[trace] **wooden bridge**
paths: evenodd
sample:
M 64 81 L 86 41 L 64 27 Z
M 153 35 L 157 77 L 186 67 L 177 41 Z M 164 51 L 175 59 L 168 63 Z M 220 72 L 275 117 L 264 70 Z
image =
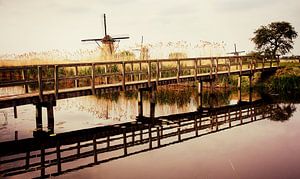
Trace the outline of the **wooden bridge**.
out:
M 208 81 L 212 82 L 221 76 L 228 76 L 232 75 L 247 76 L 251 79 L 254 73 L 258 71 L 265 71 L 276 70 L 279 65 L 279 59 L 257 59 L 251 56 L 236 56 L 232 57 L 217 57 L 197 58 L 175 59 L 142 60 L 126 61 L 97 62 L 93 63 L 79 63 L 46 65 L 18 66 L 10 67 L 0 67 L 0 89 L 12 89 L 9 87 L 23 86 L 22 92 L 15 94 L 8 94 L 0 96 L 0 108 L 14 107 L 27 104 L 45 104 L 41 106 L 49 106 L 48 103 L 60 99 L 97 94 L 109 91 L 138 89 L 145 87 L 164 85 L 192 81 L 200 81 L 198 82 Z
M 1 167 L 0 172 L 0 176 L 11 176 L 20 175 L 28 173 L 32 176 L 45 178 L 44 177 L 55 176 L 97 165 L 102 163 L 164 147 L 185 141 L 232 128 L 272 117 L 278 106 L 271 103 L 267 103 L 263 100 L 258 100 L 250 103 L 244 103 L 214 108 L 208 108 L 200 111 L 164 116 L 160 116 L 146 122 L 136 121 L 115 125 L 86 129 L 58 134 L 5 142 L 0 143 L 0 163 Z M 88 159 L 89 163 L 78 165 L 77 161 L 84 158 Z M 66 163 L 69 168 L 64 168 Z

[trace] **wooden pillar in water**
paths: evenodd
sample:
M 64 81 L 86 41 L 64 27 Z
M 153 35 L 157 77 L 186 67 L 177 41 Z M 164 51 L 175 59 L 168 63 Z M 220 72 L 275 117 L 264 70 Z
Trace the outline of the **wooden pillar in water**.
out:
M 242 101 L 241 89 L 239 87 L 238 92 L 238 100 L 241 101 Z
M 178 132 L 178 141 L 181 142 L 181 123 L 182 122 L 178 121 L 177 134 Z
M 48 126 L 48 132 L 52 133 L 50 134 L 54 133 L 54 119 L 53 108 L 53 104 L 51 103 L 47 105 L 47 110 Z
M 152 149 L 152 131 L 151 127 L 152 127 L 150 123 L 149 128 L 149 133 L 148 131 L 149 137 L 149 149 Z
M 160 141 L 160 130 L 159 126 L 156 127 L 157 135 L 157 145 L 159 148 L 161 144 Z
M 143 90 L 141 89 L 139 89 L 138 94 L 138 116 L 141 117 L 143 116 Z
M 42 130 L 42 106 L 39 102 L 37 105 L 36 103 L 36 129 L 37 131 Z
M 240 74 L 238 77 L 238 89 L 241 89 L 242 76 Z
M 143 63 L 139 62 L 139 73 L 138 80 L 142 80 L 142 73 L 141 75 L 142 71 L 142 64 Z
M 155 106 L 156 94 L 155 89 L 152 88 L 150 91 L 150 118 L 153 119 L 154 119 L 155 115 Z
M 198 110 L 201 109 L 202 109 L 202 104 L 203 106 L 202 102 L 203 104 L 202 94 L 203 96 L 203 81 L 200 80 L 198 83 Z

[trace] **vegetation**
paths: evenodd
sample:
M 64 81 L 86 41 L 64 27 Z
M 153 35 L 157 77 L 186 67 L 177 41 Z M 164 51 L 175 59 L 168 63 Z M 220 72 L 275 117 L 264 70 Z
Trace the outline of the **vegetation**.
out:
M 293 47 L 294 40 L 298 35 L 294 28 L 290 23 L 286 22 L 272 22 L 272 23 L 266 26 L 262 26 L 259 28 L 254 32 L 255 36 L 251 39 L 255 44 L 257 49 L 258 50 L 262 53 L 267 56 L 269 56 L 272 58 L 276 58 L 276 55 L 279 54 L 283 55 L 290 51 Z

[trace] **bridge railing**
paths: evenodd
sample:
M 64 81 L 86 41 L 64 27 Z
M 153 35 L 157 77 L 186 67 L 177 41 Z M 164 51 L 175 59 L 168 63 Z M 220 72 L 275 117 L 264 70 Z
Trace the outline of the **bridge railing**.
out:
M 268 68 L 276 66 L 279 66 L 279 61 L 270 59 L 257 59 L 251 56 L 234 56 L 230 57 L 205 57 L 197 58 L 175 59 L 138 60 L 126 61 L 97 62 L 93 63 L 73 63 L 65 64 L 39 65 L 8 67 L 0 67 L 0 88 L 4 88 L 18 86 L 23 86 L 23 93 L 27 93 L 38 92 L 40 97 L 42 98 L 44 92 L 50 91 L 54 92 L 57 97 L 60 90 L 64 90 L 70 88 L 78 88 L 82 87 L 89 88 L 95 93 L 95 89 L 101 85 L 107 85 L 118 84 L 124 90 L 126 85 L 131 83 L 140 82 L 150 83 L 154 81 L 158 84 L 160 80 L 167 79 L 173 79 L 178 82 L 180 82 L 182 78 L 194 78 L 195 81 L 199 75 L 208 75 L 212 78 L 220 73 L 229 73 L 239 70 L 241 74 L 243 70 L 247 70 L 254 71 L 258 68 Z

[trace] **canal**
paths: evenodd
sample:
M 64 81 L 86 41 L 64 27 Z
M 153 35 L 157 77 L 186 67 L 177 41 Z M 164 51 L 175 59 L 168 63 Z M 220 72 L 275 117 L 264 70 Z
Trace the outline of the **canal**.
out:
M 27 105 L 18 107 L 18 116 L 14 119 L 14 112 L 12 108 L 0 109 L 0 143 L 1 147 L 0 168 L 1 176 L 11 178 L 30 178 L 54 176 L 58 178 L 298 178 L 300 174 L 299 168 L 300 156 L 300 144 L 298 140 L 300 136 L 300 109 L 299 98 L 295 96 L 291 99 L 252 91 L 251 98 L 249 92 L 243 90 L 239 101 L 239 92 L 232 90 L 217 90 L 213 92 L 205 91 L 202 95 L 202 107 L 199 109 L 199 96 L 195 87 L 170 86 L 158 88 L 155 101 L 154 118 L 150 118 L 151 108 L 151 99 L 148 92 L 143 93 L 143 118 L 137 118 L 138 112 L 138 92 L 119 92 L 103 94 L 99 96 L 88 96 L 58 100 L 54 112 L 54 133 L 49 136 L 32 136 L 36 127 L 34 105 Z M 43 130 L 47 132 L 47 113 L 43 111 Z M 113 126 L 114 131 L 106 126 Z M 6 148 L 13 146 L 18 148 Z M 18 147 L 27 148 L 23 150 Z

